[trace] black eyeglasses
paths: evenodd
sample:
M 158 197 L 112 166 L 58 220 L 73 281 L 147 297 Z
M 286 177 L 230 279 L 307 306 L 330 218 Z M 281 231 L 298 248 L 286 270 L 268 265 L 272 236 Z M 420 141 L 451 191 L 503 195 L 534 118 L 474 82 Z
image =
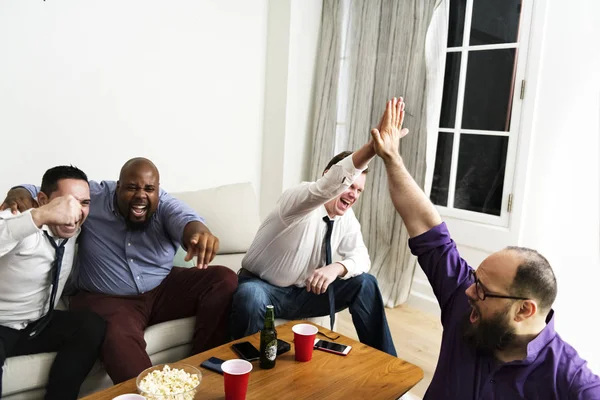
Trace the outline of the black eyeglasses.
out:
M 478 298 L 483 301 L 487 298 L 501 298 L 505 299 L 524 300 L 530 300 L 527 298 L 523 297 L 495 294 L 487 292 L 486 290 L 477 277 L 475 271 L 471 269 L 470 274 L 473 279 L 475 283 L 476 291 Z

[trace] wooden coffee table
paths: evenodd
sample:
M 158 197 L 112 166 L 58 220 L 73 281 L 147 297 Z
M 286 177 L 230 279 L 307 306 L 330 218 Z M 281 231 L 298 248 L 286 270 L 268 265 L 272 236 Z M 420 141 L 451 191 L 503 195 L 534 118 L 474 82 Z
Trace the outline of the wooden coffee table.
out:
M 312 361 L 306 362 L 298 362 L 294 360 L 294 351 L 292 326 L 307 321 L 292 321 L 277 327 L 278 337 L 291 344 L 291 350 L 277 358 L 276 367 L 270 370 L 261 370 L 257 361 L 252 363 L 253 369 L 250 376 L 247 399 L 263 399 L 267 398 L 290 399 L 351 399 L 355 398 L 396 399 L 404 394 L 423 378 L 423 370 L 412 364 L 341 335 L 335 342 L 353 346 L 348 356 L 341 356 L 314 349 Z M 205 360 L 214 356 L 225 360 L 239 358 L 230 347 L 232 343 L 248 340 L 259 349 L 260 332 L 179 361 L 197 367 Z M 201 383 L 195 399 L 224 399 L 223 375 L 201 368 L 203 374 Z M 111 400 L 118 395 L 128 393 L 137 393 L 135 378 L 89 396 L 84 400 Z M 315 324 L 321 332 L 333 337 L 337 334 Z M 320 335 L 316 336 L 326 340 L 330 340 Z

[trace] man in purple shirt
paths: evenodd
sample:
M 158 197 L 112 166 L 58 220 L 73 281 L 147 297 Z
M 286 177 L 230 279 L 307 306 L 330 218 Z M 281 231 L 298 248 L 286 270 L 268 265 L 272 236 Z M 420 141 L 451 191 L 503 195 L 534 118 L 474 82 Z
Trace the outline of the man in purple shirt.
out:
M 394 130 L 386 135 L 375 128 L 372 132 L 374 149 L 385 163 L 393 203 L 402 218 L 410 236 L 409 244 L 431 284 L 440 305 L 442 324 L 444 328 L 438 365 L 424 399 L 600 399 L 600 378 L 592 373 L 583 358 L 554 331 L 554 312 L 551 307 L 556 295 L 556 280 L 548 261 L 534 250 L 512 246 L 487 257 L 475 272 L 460 256 L 455 244 L 435 208 L 407 171 L 398 150 L 400 139 L 408 133 L 408 129 Z M 401 98 L 388 102 L 387 118 L 403 121 L 404 104 Z
M 87 222 L 82 227 L 78 252 L 77 287 L 82 290 L 71 300 L 70 309 L 90 309 L 103 317 L 108 323 L 102 354 L 105 368 L 115 384 L 136 376 L 152 364 L 145 350 L 144 331 L 147 326 L 185 317 L 196 316 L 191 352 L 197 353 L 228 342 L 228 323 L 233 293 L 237 287 L 237 276 L 230 268 L 219 266 L 206 267 L 218 251 L 218 240 L 204 224 L 202 219 L 188 206 L 159 188 L 159 173 L 152 161 L 142 158 L 133 158 L 122 167 L 118 181 L 89 182 L 92 201 Z M 30 209 L 37 190 L 36 186 L 24 185 L 25 189 L 17 188 L 10 190 L 1 208 Z M 187 249 L 186 261 L 197 255 L 197 268 L 185 268 L 173 267 L 173 258 L 180 245 Z

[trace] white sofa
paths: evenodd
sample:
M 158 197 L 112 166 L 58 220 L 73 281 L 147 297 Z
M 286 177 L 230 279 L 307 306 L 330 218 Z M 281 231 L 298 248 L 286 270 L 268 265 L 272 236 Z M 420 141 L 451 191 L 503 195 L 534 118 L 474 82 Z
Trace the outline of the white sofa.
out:
M 260 221 L 256 196 L 250 183 L 240 183 L 191 192 L 170 193 L 175 197 L 187 203 L 206 219 L 206 224 L 220 240 L 220 249 L 212 264 L 227 266 L 237 272 L 241 267 L 241 262 L 254 237 Z M 5 362 L 3 375 L 2 400 L 43 399 L 44 389 L 55 353 L 43 353 L 27 356 L 11 357 Z M 145 332 L 146 348 L 153 364 L 177 361 L 190 355 L 194 317 L 165 322 L 148 327 Z M 80 397 L 113 385 L 100 363 L 98 361 L 82 386 Z M 181 249 L 174 258 L 174 266 L 190 266 L 191 262 L 187 263 L 183 260 L 185 253 Z M 321 325 L 328 326 L 328 317 L 312 319 Z

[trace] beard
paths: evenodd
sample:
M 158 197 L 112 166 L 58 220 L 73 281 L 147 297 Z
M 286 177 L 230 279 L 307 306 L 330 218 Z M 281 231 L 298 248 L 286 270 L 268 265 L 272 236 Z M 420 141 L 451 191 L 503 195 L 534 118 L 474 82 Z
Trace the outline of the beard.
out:
M 127 217 L 125 220 L 127 227 L 129 231 L 142 231 L 144 230 L 148 227 L 150 222 L 150 218 L 148 218 L 143 221 L 137 222 L 139 221 L 133 221 Z
M 466 343 L 474 347 L 479 351 L 488 355 L 493 355 L 496 351 L 500 351 L 505 349 L 515 341 L 516 337 L 515 329 L 508 324 L 507 317 L 510 305 L 505 310 L 498 312 L 488 319 L 484 320 L 479 312 L 480 317 L 477 324 L 471 324 L 470 319 L 471 310 L 467 313 L 463 321 L 462 330 L 462 336 Z

